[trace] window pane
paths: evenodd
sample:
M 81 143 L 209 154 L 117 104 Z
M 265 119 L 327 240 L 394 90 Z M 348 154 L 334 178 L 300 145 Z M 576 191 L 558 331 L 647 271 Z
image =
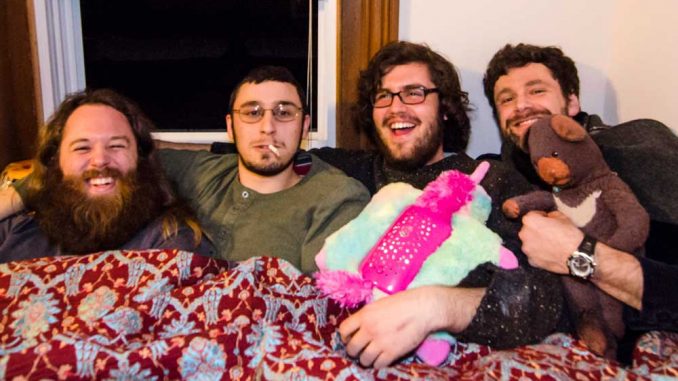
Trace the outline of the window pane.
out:
M 160 130 L 185 131 L 223 131 L 225 127 L 224 117 L 232 87 L 253 67 L 266 64 L 287 66 L 302 84 L 306 83 L 308 45 L 309 0 L 81 0 L 86 81 L 89 88 L 110 87 L 136 100 L 155 122 Z

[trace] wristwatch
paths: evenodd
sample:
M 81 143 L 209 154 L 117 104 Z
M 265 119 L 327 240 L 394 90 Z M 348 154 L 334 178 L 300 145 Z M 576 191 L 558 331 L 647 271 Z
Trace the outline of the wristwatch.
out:
M 596 264 L 594 257 L 594 251 L 597 240 L 587 235 L 585 235 L 577 250 L 574 251 L 567 261 L 567 265 L 569 269 L 570 275 L 586 280 L 592 276 L 595 270 Z

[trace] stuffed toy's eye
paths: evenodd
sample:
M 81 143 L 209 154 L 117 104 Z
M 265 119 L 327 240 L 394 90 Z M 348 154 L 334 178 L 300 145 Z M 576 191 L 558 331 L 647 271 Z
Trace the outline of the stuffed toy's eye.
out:
M 556 151 L 553 151 L 551 155 L 553 157 L 558 157 L 559 155 L 560 154 Z

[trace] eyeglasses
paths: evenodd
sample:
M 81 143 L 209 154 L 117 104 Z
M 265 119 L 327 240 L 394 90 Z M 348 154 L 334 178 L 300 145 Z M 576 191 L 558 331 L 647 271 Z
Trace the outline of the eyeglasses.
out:
M 376 93 L 372 101 L 373 106 L 376 108 L 383 108 L 391 105 L 395 96 L 399 97 L 401 102 L 405 104 L 412 105 L 423 103 L 425 100 L 427 95 L 431 93 L 435 93 L 439 91 L 437 88 L 414 87 L 412 88 L 407 88 L 398 92 L 391 92 L 387 90 L 382 90 Z
M 303 109 L 291 103 L 280 103 L 269 110 L 258 104 L 250 104 L 242 106 L 240 109 L 233 109 L 232 111 L 238 114 L 241 121 L 245 123 L 255 123 L 259 121 L 264 117 L 265 111 L 271 111 L 273 118 L 280 122 L 289 122 L 295 120 Z

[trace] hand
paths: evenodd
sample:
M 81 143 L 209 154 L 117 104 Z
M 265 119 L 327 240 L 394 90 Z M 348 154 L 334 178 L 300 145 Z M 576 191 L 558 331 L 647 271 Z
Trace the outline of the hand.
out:
M 358 357 L 362 365 L 379 369 L 387 366 L 399 358 L 414 350 L 432 332 L 444 329 L 454 333 L 459 332 L 466 328 L 472 319 L 484 294 L 484 289 L 465 289 L 440 286 L 427 286 L 404 291 L 375 301 L 367 305 L 344 321 L 339 328 L 340 335 L 346 346 L 347 353 L 353 357 Z
M 531 265 L 554 273 L 565 274 L 569 273 L 566 263 L 570 255 L 577 249 L 583 238 L 583 234 L 566 216 L 559 212 L 552 212 L 548 214 L 541 212 L 529 212 L 522 219 L 523 225 L 518 235 L 522 241 L 522 251 L 526 254 Z
M 373 366 L 378 369 L 387 366 L 400 357 L 415 349 L 432 330 L 429 317 L 434 314 L 435 308 L 431 306 L 430 298 L 424 298 L 425 287 L 405 291 L 379 299 L 365 306 L 340 324 L 339 331 L 346 346 L 347 353 L 353 357 L 359 357 L 361 364 L 366 367 Z
M 508 199 L 503 203 L 502 208 L 503 213 L 509 218 L 510 218 L 514 219 L 518 217 L 520 213 L 520 208 L 517 202 L 513 199 Z

